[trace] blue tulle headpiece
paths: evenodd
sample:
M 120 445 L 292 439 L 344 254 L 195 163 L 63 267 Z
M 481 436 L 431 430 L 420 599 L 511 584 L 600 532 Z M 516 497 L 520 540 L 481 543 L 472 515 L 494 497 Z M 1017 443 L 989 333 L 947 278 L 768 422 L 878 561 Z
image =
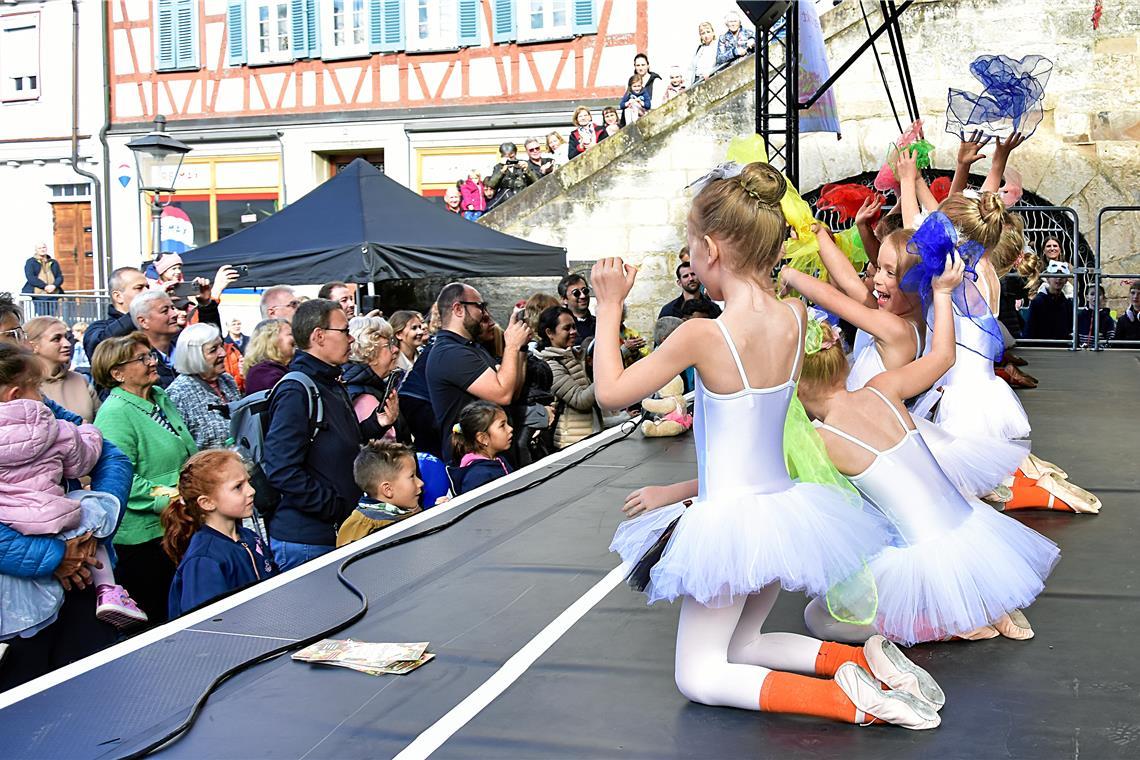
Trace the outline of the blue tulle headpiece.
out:
M 982 245 L 961 236 L 951 221 L 944 213 L 937 211 L 930 214 L 916 231 L 907 246 L 908 252 L 919 257 L 919 261 L 910 268 L 900 282 L 900 289 L 920 294 L 924 310 L 928 315 L 928 324 L 932 323 L 931 309 L 933 301 L 932 280 L 944 271 L 947 256 L 954 252 L 964 263 L 965 277 L 951 297 L 958 313 L 974 322 L 988 337 L 979 350 L 969 346 L 963 346 L 995 361 L 999 360 L 1004 351 L 1003 335 L 996 319 L 975 283 L 977 277 L 976 264 L 985 251 Z
M 1030 137 L 1042 120 L 1044 93 L 1053 65 L 1050 60 L 1039 55 L 1027 56 L 1018 61 L 1003 55 L 984 55 L 976 59 L 970 66 L 970 71 L 985 87 L 980 95 L 951 88 L 948 93 L 947 132 L 962 136 L 977 129 L 987 136 L 1004 138 L 1016 132 Z

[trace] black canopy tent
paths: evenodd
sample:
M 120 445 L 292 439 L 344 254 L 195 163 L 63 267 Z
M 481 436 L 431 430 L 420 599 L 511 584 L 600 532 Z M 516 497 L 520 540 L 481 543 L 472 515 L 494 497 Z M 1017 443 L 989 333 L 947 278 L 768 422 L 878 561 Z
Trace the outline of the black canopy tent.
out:
M 235 285 L 246 287 L 313 284 L 336 280 L 361 283 L 395 279 L 414 279 L 432 275 L 477 276 L 560 276 L 566 273 L 566 249 L 529 242 L 471 222 L 436 205 L 390 179 L 363 159 L 355 160 L 340 173 L 279 212 L 243 230 L 182 255 L 185 275 L 210 277 L 221 265 L 248 265 L 249 271 Z

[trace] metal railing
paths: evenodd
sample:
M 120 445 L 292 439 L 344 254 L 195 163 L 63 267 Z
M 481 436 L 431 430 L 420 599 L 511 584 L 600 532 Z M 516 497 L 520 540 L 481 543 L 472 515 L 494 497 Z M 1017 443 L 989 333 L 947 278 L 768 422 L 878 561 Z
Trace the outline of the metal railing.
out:
M 1022 216 L 1024 223 L 1023 230 L 1027 239 L 1037 239 L 1047 236 L 1058 237 L 1064 244 L 1061 249 L 1068 254 L 1066 258 L 1073 277 L 1071 338 L 1038 338 L 1016 337 L 1018 345 L 1035 346 L 1068 346 L 1071 351 L 1079 350 L 1078 328 L 1080 281 L 1083 276 L 1093 274 L 1093 269 L 1082 263 L 1080 252 L 1080 222 L 1076 211 L 1068 206 L 1015 205 L 1010 210 Z M 1066 218 L 1072 225 L 1061 226 L 1057 220 L 1058 215 Z M 1044 252 L 1038 249 L 1037 253 L 1045 264 Z M 1036 293 L 1027 293 L 1027 301 L 1032 301 Z
M 105 318 L 110 304 L 109 296 L 100 292 L 80 292 L 58 294 L 13 294 L 17 304 L 21 308 L 25 320 L 45 316 L 58 318 L 71 325 L 81 322 L 88 323 Z
M 1098 212 L 1096 224 L 1096 240 L 1093 280 L 1099 297 L 1101 279 L 1125 279 L 1140 280 L 1140 273 L 1103 273 L 1102 258 L 1102 233 L 1104 216 L 1109 213 L 1133 213 L 1140 212 L 1140 205 L 1123 205 L 1121 206 L 1108 206 L 1103 208 Z M 1097 351 L 1103 350 L 1100 344 L 1100 308 L 1094 308 L 1093 323 L 1092 350 Z M 1125 341 L 1111 340 L 1112 344 L 1125 346 L 1131 348 L 1140 347 L 1140 341 L 1129 340 Z

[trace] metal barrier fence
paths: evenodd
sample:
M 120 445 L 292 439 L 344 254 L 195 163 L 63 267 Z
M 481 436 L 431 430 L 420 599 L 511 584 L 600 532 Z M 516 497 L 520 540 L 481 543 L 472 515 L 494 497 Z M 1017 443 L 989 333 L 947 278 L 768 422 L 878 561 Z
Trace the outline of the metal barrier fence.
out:
M 15 294 L 16 303 L 20 306 L 26 320 L 31 318 L 48 316 L 59 318 L 70 326 L 80 322 L 88 323 L 105 318 L 110 304 L 110 297 L 104 294 L 88 292 L 57 294 Z
M 1125 205 L 1104 207 L 1098 212 L 1096 224 L 1096 241 L 1093 280 L 1098 294 L 1101 286 L 1101 279 L 1128 279 L 1140 281 L 1140 273 L 1103 273 L 1102 254 L 1102 233 L 1104 216 L 1109 213 L 1133 213 L 1140 212 L 1140 205 Z M 1094 310 L 1093 325 L 1093 343 L 1092 347 L 1094 351 L 1102 350 L 1100 343 L 1100 311 L 1098 307 Z M 1131 348 L 1140 347 L 1140 341 L 1135 340 L 1117 341 L 1113 339 L 1111 344 Z

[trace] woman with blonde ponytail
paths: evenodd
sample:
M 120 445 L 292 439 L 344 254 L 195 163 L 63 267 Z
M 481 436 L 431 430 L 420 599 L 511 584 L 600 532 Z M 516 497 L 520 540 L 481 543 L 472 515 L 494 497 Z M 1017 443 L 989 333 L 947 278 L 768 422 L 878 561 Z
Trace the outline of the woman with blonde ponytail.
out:
M 252 515 L 254 492 L 242 459 L 229 449 L 211 449 L 191 456 L 180 470 L 178 493 L 161 516 L 164 530 L 162 548 L 178 567 L 169 591 L 169 616 L 173 618 L 278 573 L 270 552 L 256 532 L 242 526 L 242 520 Z

